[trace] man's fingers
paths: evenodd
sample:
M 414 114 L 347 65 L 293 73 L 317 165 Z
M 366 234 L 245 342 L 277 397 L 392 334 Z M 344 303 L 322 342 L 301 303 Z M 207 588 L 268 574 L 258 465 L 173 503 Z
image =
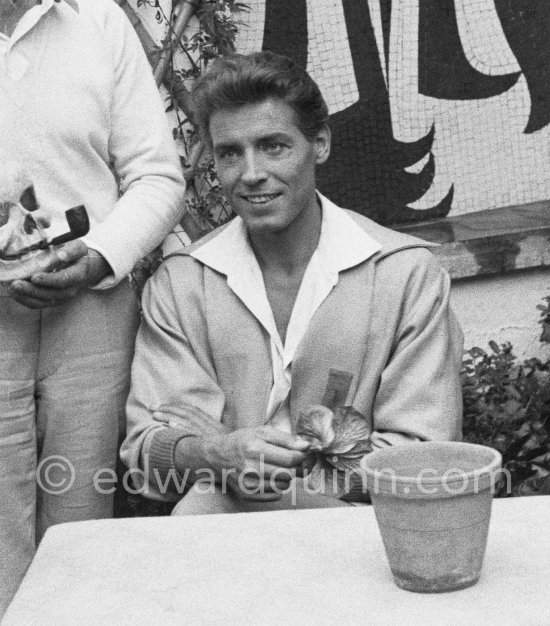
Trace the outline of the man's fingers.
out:
M 305 460 L 310 444 L 309 442 L 294 435 L 277 430 L 270 426 L 257 429 L 244 429 L 240 431 L 241 439 L 239 450 L 240 460 L 236 461 L 236 466 L 242 468 L 248 466 L 257 467 L 258 463 L 270 464 L 277 467 L 292 468 L 298 466 Z M 230 459 L 232 455 L 226 455 Z
M 302 451 L 304 452 L 309 450 L 311 443 L 307 440 L 303 438 L 277 429 L 271 426 L 266 426 L 261 430 L 263 430 L 265 441 L 280 447 L 287 448 L 290 450 Z
M 56 272 L 40 273 L 33 276 L 30 279 L 33 284 L 52 289 L 67 289 L 75 286 L 79 286 L 86 277 L 87 266 L 85 258 L 80 258 Z
M 264 462 L 266 466 L 270 465 L 289 469 L 294 468 L 302 464 L 307 456 L 307 452 L 298 450 L 294 450 L 270 444 L 266 444 L 265 448 L 257 458 L 257 460 Z
M 74 290 L 70 288 L 60 289 L 51 289 L 37 285 L 32 282 L 23 280 L 17 280 L 12 283 L 10 287 L 10 294 L 19 303 L 30 308 L 46 308 L 59 305 L 64 303 L 71 299 L 74 295 Z
M 303 464 L 302 464 L 295 468 L 296 473 L 296 477 L 300 478 L 304 478 L 309 472 L 304 466 Z
M 78 290 L 94 285 L 111 273 L 110 266 L 103 256 L 93 250 L 89 250 L 81 241 L 76 241 L 65 244 L 56 254 L 57 261 L 50 269 L 32 276 L 31 281 L 36 284 L 54 289 L 65 289 L 74 287 Z
M 33 309 L 40 309 L 47 308 L 54 305 L 45 304 L 43 300 L 38 299 L 23 295 L 16 294 L 12 294 L 13 299 L 22 305 L 28 308 Z
M 67 243 L 61 246 L 54 246 L 50 248 L 51 254 L 51 260 L 44 272 L 51 272 L 72 264 L 81 258 L 87 255 L 88 249 L 86 245 L 80 240 L 76 240 Z
M 96 283 L 107 275 L 110 267 L 105 259 L 98 253 L 88 250 L 87 246 L 81 241 L 73 241 L 50 250 L 50 263 L 46 269 L 34 275 L 28 280 L 17 280 L 12 282 L 10 286 L 10 294 L 14 300 L 29 308 L 46 308 L 65 304 L 76 296 L 80 290 Z
M 296 468 L 292 467 L 290 468 L 278 466 L 269 463 L 265 463 L 260 460 L 259 464 L 250 465 L 247 469 L 243 470 L 242 474 L 245 478 L 249 476 L 264 479 L 272 479 L 273 481 L 286 482 L 290 482 L 296 475 Z
M 88 248 L 85 243 L 80 240 L 75 240 L 54 248 L 58 257 L 61 262 L 69 264 L 88 254 Z

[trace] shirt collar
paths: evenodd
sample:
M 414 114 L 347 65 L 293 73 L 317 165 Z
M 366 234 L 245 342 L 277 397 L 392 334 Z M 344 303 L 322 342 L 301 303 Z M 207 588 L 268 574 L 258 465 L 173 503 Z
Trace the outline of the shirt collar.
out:
M 78 0 L 41 0 L 40 5 L 42 5 L 46 10 L 50 8 L 57 2 L 63 1 L 73 9 L 77 13 L 79 13 L 79 9 Z
M 348 213 L 320 194 L 318 194 L 322 206 L 323 216 L 321 231 L 317 252 L 326 272 L 337 273 L 351 268 L 367 260 L 381 249 L 382 245 L 357 224 Z
M 247 230 L 241 217 L 237 216 L 218 235 L 208 240 L 208 241 L 191 252 L 189 254 L 207 266 L 227 276 L 237 272 L 239 268 L 243 266 L 243 260 L 247 260 L 246 267 L 255 256 L 248 239 Z
M 63 1 L 77 13 L 79 13 L 79 9 L 78 0 L 41 0 L 41 2 L 30 8 L 22 17 L 16 27 L 10 39 L 8 46 L 8 51 L 12 48 L 14 44 L 33 28 L 43 17 L 47 13 L 51 10 L 54 5 L 59 4 Z
M 322 208 L 322 219 L 321 232 L 316 253 L 327 273 L 336 275 L 340 272 L 355 266 L 368 259 L 382 248 L 381 244 L 360 227 L 345 211 L 320 194 L 318 195 Z M 242 272 L 243 266 L 258 265 L 249 242 L 246 228 L 242 219 L 238 215 L 220 234 L 194 250 L 189 254 L 207 266 L 229 277 Z

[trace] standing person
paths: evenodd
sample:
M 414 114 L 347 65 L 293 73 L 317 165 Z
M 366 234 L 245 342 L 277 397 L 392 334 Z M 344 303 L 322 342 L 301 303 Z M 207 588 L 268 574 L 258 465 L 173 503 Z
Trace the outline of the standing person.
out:
M 142 486 L 150 498 L 176 502 L 194 480 L 212 475 L 223 493 L 214 494 L 200 486 L 184 497 L 177 509 L 180 513 L 238 510 L 247 499 L 259 510 L 280 499 L 309 453 L 309 442 L 297 435 L 297 418 L 315 406 L 350 407 L 363 416 L 373 448 L 431 440 L 460 438 L 461 404 L 459 375 L 463 337 L 449 305 L 450 280 L 423 241 L 384 228 L 361 215 L 339 208 L 316 191 L 315 168 L 328 159 L 330 148 L 327 107 L 314 80 L 288 58 L 266 52 L 217 60 L 194 88 L 195 116 L 213 152 L 220 184 L 237 218 L 164 262 L 146 288 L 143 300 L 143 321 L 138 334 L 127 413 L 129 431 L 121 450 L 124 461 L 146 480 Z M 328 494 L 312 499 L 301 497 L 302 506 L 341 505 L 341 501 Z
M 93 488 L 96 471 L 115 466 L 119 419 L 123 413 L 138 315 L 135 299 L 126 277 L 137 260 L 158 245 L 180 219 L 184 186 L 179 162 L 150 68 L 136 35 L 120 8 L 111 0 L 0 0 L 0 159 L 21 163 L 33 184 L 40 207 L 53 214 L 51 235 L 67 230 L 63 211 L 77 205 L 86 205 L 92 227 L 85 239 L 61 247 L 50 270 L 0 287 L 0 616 L 14 593 L 34 553 L 36 543 L 50 524 L 112 516 L 112 496 Z

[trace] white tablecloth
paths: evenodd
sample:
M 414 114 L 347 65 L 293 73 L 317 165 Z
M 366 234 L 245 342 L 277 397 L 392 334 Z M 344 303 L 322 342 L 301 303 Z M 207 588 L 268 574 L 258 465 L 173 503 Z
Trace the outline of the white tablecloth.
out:
M 550 496 L 495 500 L 482 578 L 475 587 L 450 593 L 423 595 L 401 590 L 394 585 L 371 507 L 256 513 L 195 517 L 149 518 L 87 522 L 60 525 L 49 530 L 5 618 L 3 626 L 84 624 L 88 625 L 273 624 L 340 624 L 470 626 L 478 625 L 549 626 L 550 620 Z

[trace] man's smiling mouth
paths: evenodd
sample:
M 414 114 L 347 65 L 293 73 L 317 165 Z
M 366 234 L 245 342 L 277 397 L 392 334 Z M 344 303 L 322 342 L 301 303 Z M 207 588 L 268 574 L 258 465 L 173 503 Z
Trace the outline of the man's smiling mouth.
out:
M 265 204 L 277 198 L 281 194 L 275 193 L 277 194 L 250 195 L 242 195 L 241 197 L 249 203 L 258 205 Z

